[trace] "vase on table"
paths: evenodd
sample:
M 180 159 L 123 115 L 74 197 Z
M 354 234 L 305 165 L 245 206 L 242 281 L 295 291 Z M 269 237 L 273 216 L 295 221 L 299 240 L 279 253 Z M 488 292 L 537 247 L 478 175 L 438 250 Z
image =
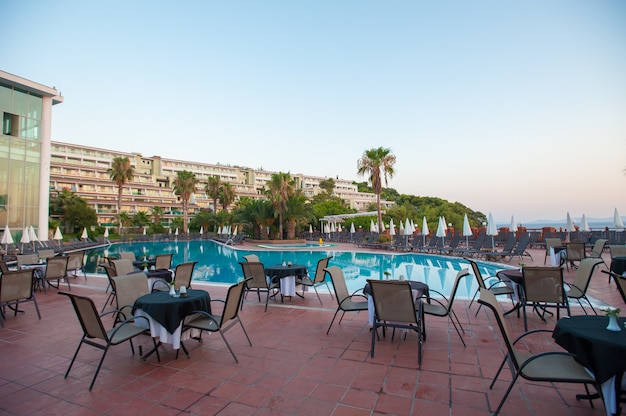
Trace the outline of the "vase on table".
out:
M 175 285 L 173 284 L 171 284 L 169 290 L 169 295 L 174 296 L 176 293 L 175 289 Z
M 608 316 L 609 320 L 608 324 L 606 328 L 606 329 L 612 331 L 621 331 L 617 318 L 615 315 L 610 315 Z

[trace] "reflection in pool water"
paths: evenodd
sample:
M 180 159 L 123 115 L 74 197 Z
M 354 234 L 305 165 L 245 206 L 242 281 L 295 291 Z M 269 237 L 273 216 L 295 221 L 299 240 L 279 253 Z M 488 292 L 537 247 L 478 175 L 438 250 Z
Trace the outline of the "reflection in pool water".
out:
M 172 265 L 190 261 L 198 261 L 193 276 L 193 281 L 227 284 L 232 284 L 242 277 L 241 267 L 238 263 L 243 260 L 243 255 L 256 253 L 265 265 L 281 264 L 283 260 L 298 264 L 306 265 L 312 276 L 319 259 L 328 256 L 333 256 L 329 264 L 338 266 L 343 270 L 350 292 L 363 287 L 368 279 L 385 279 L 387 271 L 390 279 L 397 279 L 401 278 L 425 282 L 432 288 L 447 295 L 458 271 L 464 268 L 470 268 L 469 264 L 461 258 L 407 253 L 395 253 L 391 252 L 373 253 L 328 250 L 255 250 L 251 248 L 242 249 L 224 245 L 211 241 L 190 241 L 186 242 L 146 242 L 114 244 L 107 248 L 94 249 L 88 253 L 85 270 L 90 273 L 105 273 L 95 266 L 104 261 L 104 257 L 113 256 L 123 251 L 132 251 L 139 260 L 145 255 L 149 258 L 158 254 L 173 253 Z M 471 297 L 477 286 L 474 277 L 470 275 L 462 281 L 458 293 L 458 297 Z M 496 272 L 506 267 L 500 264 L 479 262 L 483 276 L 495 276 Z

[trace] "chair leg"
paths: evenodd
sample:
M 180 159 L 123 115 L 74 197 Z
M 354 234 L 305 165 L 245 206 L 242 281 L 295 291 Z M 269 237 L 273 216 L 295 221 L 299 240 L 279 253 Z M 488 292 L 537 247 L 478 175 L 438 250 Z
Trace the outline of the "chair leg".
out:
M 499 404 L 496 410 L 493 414 L 493 416 L 497 416 L 508 396 L 514 385 L 516 381 L 519 376 L 519 372 L 516 372 L 504 395 Z
M 41 320 L 41 317 L 37 302 L 35 297 L 33 293 L 32 299 L 35 306 L 36 311 L 38 316 L 38 319 Z
M 234 352 L 230 346 L 224 335 L 220 329 L 219 331 L 218 331 L 221 336 L 227 347 L 234 359 L 237 364 L 238 362 L 238 360 Z M 182 346 L 182 343 L 181 344 Z
M 335 313 L 333 317 L 326 333 L 328 335 L 331 328 L 333 324 L 338 312 L 339 312 L 340 309 L 338 308 Z
M 93 378 L 89 388 L 89 391 L 91 391 L 96 379 L 98 375 L 102 365 L 107 353 L 109 345 L 107 343 L 107 345 L 104 349 L 104 351 L 101 358 Z
M 321 298 L 315 286 L 313 286 L 313 290 L 314 289 L 318 299 L 320 303 L 320 305 L 324 305 L 323 304 L 321 300 Z

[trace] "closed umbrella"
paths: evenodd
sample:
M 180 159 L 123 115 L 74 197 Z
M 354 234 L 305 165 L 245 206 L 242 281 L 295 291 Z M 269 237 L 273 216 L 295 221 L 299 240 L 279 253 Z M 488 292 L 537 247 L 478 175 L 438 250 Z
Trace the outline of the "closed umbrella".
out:
M 237 231 L 238 227 L 236 224 L 233 229 L 233 231 L 232 235 L 235 236 L 237 235 Z
M 469 221 L 467 214 L 464 214 L 463 226 L 462 235 L 465 236 L 466 240 L 466 248 L 469 248 L 469 236 L 472 236 L 473 234 Z
M 88 238 L 88 233 L 86 228 L 85 226 L 81 235 L 81 239 L 87 240 Z M 144 235 L 145 233 L 145 227 L 144 229 Z
M 377 232 L 377 228 L 374 223 L 372 219 L 371 222 L 370 229 L 370 233 L 371 231 L 372 233 Z
M 392 220 L 391 218 L 389 228 L 389 232 L 391 236 L 395 236 L 396 232 L 395 231 L 395 226 L 393 222 L 393 218 Z
M 8 245 L 14 244 L 14 241 L 11 235 L 9 227 L 6 225 L 4 230 L 2 238 L 0 242 L 1 244 L 5 244 L 5 251 L 8 252 Z
M 350 230 L 351 237 L 351 241 L 353 241 L 353 235 L 355 232 L 355 230 L 354 223 L 351 223 Z
M 586 216 L 585 214 L 582 215 L 581 224 L 581 230 L 587 232 L 591 231 L 587 221 Z
M 199 231 L 199 234 L 202 235 L 203 235 L 203 227 L 202 225 Z
M 510 232 L 515 233 L 518 231 L 518 227 L 517 226 L 513 214 L 511 217 Z
M 29 228 L 29 237 L 30 241 L 33 243 L 33 249 L 34 251 L 36 247 L 35 242 L 38 241 L 38 238 L 36 234 L 33 226 L 31 225 Z
M 312 225 L 310 223 L 309 228 L 309 232 L 310 236 L 312 235 L 313 231 Z
M 61 245 L 61 241 L 63 237 L 59 227 L 57 225 L 55 232 L 53 236 L 53 239 L 58 241 L 59 247 L 60 249 Z
M 574 222 L 573 221 L 571 217 L 569 212 L 567 212 L 566 227 L 566 231 L 569 232 L 574 232 L 575 230 Z
M 178 236 L 179 235 L 179 231 L 178 226 L 175 230 L 175 236 Z
M 445 242 L 446 228 L 445 224 L 444 219 L 441 215 L 439 218 L 438 227 L 436 233 L 436 237 L 438 237 L 442 238 L 442 246 L 443 246 Z
M 404 235 L 405 233 L 405 229 L 402 221 L 400 221 L 398 232 L 399 235 Z
M 146 235 L 147 234 L 146 227 L 143 227 L 143 235 Z
M 22 250 L 23 252 L 24 248 L 25 243 L 26 245 L 30 243 L 31 239 L 30 241 L 28 230 L 28 227 L 24 227 L 20 241 L 20 242 L 22 245 Z
M 341 223 L 338 223 L 337 226 L 337 230 L 340 234 L 343 230 L 342 229 Z
M 108 239 L 109 235 L 109 233 L 108 228 L 105 228 L 104 234 L 104 238 L 107 239 Z
M 222 234 L 222 227 L 220 226 L 218 226 L 217 234 L 220 235 Z
M 425 215 L 423 218 L 422 229 L 423 245 L 425 245 L 425 241 L 426 237 L 429 233 L 429 231 L 427 221 Z
M 624 225 L 621 217 L 617 209 L 618 208 L 615 208 L 614 213 L 614 219 L 613 224 L 615 229 L 622 228 L 623 230 L 624 226 Z
M 491 212 L 489 212 L 487 230 L 487 235 L 491 236 L 492 240 L 492 252 L 494 249 L 494 236 L 498 235 L 498 231 L 494 220 Z

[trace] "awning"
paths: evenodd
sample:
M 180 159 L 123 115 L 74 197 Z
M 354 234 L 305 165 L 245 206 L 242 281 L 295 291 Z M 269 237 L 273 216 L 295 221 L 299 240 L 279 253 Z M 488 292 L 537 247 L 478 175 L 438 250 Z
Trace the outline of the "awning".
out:
M 377 217 L 378 213 L 377 211 L 373 211 L 369 212 L 366 212 L 346 214 L 341 214 L 326 216 L 319 219 L 320 223 L 325 221 L 331 223 L 342 222 L 347 219 L 358 217 L 371 216 Z M 383 213 L 385 211 L 380 211 Z

